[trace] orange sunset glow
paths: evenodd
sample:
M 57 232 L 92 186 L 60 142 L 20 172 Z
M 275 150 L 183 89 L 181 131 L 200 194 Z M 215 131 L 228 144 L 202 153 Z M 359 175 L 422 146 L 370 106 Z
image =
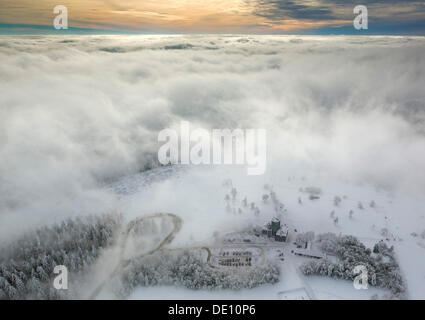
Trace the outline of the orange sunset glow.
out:
M 345 19 L 322 20 L 304 19 L 294 19 L 289 17 L 276 22 L 267 17 L 256 15 L 255 11 L 258 5 L 257 1 L 237 0 L 164 0 L 160 1 L 148 0 L 92 0 L 86 1 L 80 0 L 66 1 L 59 3 L 68 7 L 70 26 L 76 28 L 109 29 L 116 29 L 136 31 L 151 30 L 185 32 L 236 32 L 241 31 L 260 32 L 287 31 L 333 25 L 349 25 L 352 21 Z M 0 23 L 12 24 L 51 25 L 54 7 L 59 4 L 57 0 L 34 1 L 28 0 L 17 1 L 13 0 L 3 0 L 0 4 Z

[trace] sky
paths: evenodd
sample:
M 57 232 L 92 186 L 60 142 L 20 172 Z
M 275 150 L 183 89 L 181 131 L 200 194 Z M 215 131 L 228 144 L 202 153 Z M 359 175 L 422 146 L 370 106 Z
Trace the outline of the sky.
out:
M 121 33 L 154 34 L 206 33 L 274 34 L 346 34 L 425 35 L 425 1 L 409 0 L 71 0 L 0 0 L 0 34 L 65 33 Z M 365 5 L 368 9 L 369 25 L 368 30 L 357 30 L 353 27 L 354 7 L 359 4 Z M 53 8 L 58 5 L 65 5 L 68 10 L 68 30 L 55 30 L 53 26 L 54 17 Z

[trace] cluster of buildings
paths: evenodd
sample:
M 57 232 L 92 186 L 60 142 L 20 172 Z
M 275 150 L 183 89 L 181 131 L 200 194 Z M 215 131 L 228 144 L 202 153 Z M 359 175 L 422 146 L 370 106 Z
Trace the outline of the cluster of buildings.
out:
M 286 241 L 288 237 L 288 233 L 289 231 L 286 225 L 282 225 L 280 220 L 276 217 L 274 217 L 271 221 L 271 222 L 266 223 L 262 230 L 262 234 L 265 235 L 270 238 L 274 238 L 275 241 L 282 242 L 286 242 Z

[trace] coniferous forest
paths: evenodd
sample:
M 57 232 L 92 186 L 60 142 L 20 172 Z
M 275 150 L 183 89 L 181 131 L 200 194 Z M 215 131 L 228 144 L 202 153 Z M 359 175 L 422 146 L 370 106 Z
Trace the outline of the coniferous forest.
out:
M 97 259 L 103 249 L 113 244 L 122 221 L 121 216 L 116 214 L 107 215 L 80 217 L 73 219 L 68 219 L 59 224 L 43 227 L 31 232 L 11 243 L 3 244 L 0 249 L 0 299 L 55 299 L 72 298 L 73 290 L 57 290 L 53 288 L 52 283 L 54 276 L 54 266 L 65 265 L 72 274 L 80 274 Z

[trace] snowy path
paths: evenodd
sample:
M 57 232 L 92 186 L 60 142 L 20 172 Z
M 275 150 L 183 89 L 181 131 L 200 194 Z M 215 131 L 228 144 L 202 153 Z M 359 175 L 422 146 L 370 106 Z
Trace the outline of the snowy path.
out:
M 155 214 L 141 217 L 135 220 L 131 221 L 127 224 L 123 239 L 120 248 L 120 258 L 118 263 L 111 275 L 100 284 L 89 297 L 90 300 L 94 300 L 99 294 L 107 283 L 115 276 L 125 267 L 132 261 L 128 259 L 124 259 L 124 253 L 127 246 L 129 236 L 131 232 L 137 225 L 142 223 L 146 220 L 156 218 L 160 218 L 169 217 L 172 219 L 174 228 L 167 237 L 160 242 L 157 246 L 147 252 L 133 258 L 139 258 L 150 255 L 161 249 L 166 245 L 172 242 L 176 234 L 180 231 L 182 223 L 181 219 L 177 216 L 173 214 L 167 213 L 159 213 Z

